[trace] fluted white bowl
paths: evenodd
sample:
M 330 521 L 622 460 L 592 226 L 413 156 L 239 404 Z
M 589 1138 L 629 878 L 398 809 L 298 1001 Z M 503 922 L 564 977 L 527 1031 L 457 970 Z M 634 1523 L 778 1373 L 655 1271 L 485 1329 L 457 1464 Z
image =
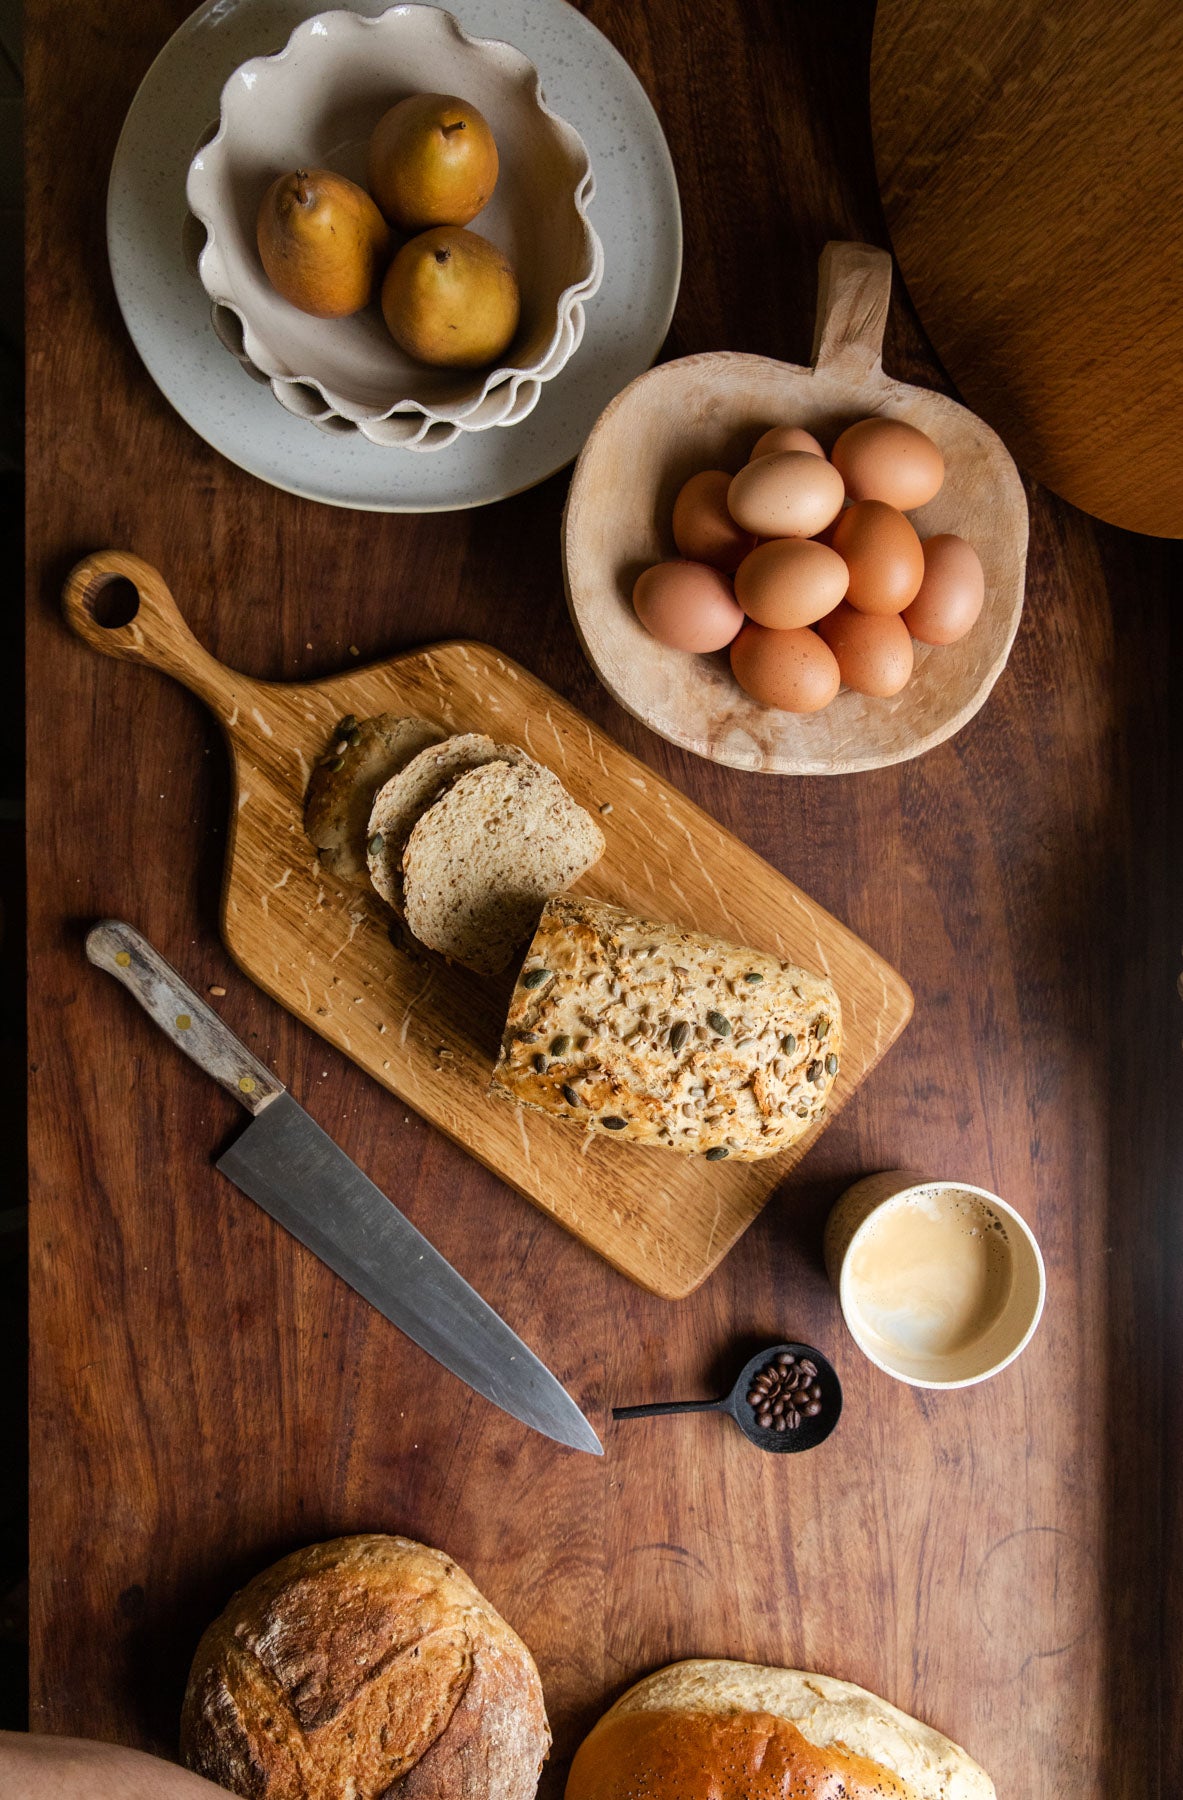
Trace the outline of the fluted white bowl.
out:
M 219 339 L 287 410 L 330 432 L 360 432 L 372 443 L 428 450 L 450 443 L 459 433 L 515 424 L 532 410 L 542 388 L 575 353 L 584 332 L 584 307 L 603 277 L 603 249 L 587 215 L 595 183 L 585 147 L 575 130 L 547 108 L 536 68 L 507 43 L 473 38 L 445 10 L 401 4 L 373 18 L 342 10 L 320 14 L 300 24 L 277 55 L 252 59 L 236 70 L 223 89 L 217 130 L 192 158 L 187 185 L 188 205 L 207 235 L 198 263 Z M 500 173 L 494 197 L 469 226 L 506 251 L 517 274 L 523 302 L 519 328 L 503 359 L 489 370 L 432 369 L 406 356 L 389 335 L 376 302 L 349 319 L 325 320 L 303 313 L 272 289 L 258 256 L 255 227 L 259 201 L 275 176 L 301 166 L 328 167 L 364 185 L 365 150 L 374 125 L 388 108 L 411 92 L 456 93 L 483 112 L 498 146 Z

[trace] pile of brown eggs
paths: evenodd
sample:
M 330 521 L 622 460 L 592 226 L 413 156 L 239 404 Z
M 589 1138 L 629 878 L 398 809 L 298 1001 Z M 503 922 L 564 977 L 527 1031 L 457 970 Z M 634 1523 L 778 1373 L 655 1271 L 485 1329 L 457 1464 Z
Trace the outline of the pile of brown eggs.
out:
M 762 705 L 798 713 L 818 712 L 834 699 L 842 685 L 868 696 L 889 697 L 901 692 L 914 671 L 914 639 L 929 645 L 949 645 L 968 634 L 983 608 L 985 576 L 973 546 L 951 533 L 921 541 L 906 513 L 931 501 L 944 481 L 943 453 L 925 433 L 900 420 L 878 417 L 854 423 L 840 434 L 828 459 L 818 439 L 798 427 L 773 427 L 759 438 L 746 465 L 735 474 L 713 469 L 694 475 L 680 490 L 673 509 L 673 535 L 682 560 L 663 562 L 642 572 L 633 589 L 633 608 L 650 635 L 673 649 L 706 654 L 730 647 L 731 669 L 738 684 Z

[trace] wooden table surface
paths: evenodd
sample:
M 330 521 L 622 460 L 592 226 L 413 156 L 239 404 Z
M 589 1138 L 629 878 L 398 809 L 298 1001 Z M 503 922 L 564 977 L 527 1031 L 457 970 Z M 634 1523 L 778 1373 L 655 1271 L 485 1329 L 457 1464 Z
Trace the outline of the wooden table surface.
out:
M 69 14 L 37 0 L 30 6 L 30 926 L 32 1142 L 32 1725 L 173 1750 L 186 1664 L 201 1629 L 239 1581 L 293 1545 L 354 1529 L 403 1531 L 449 1550 L 520 1630 L 538 1657 L 557 1740 L 544 1791 L 554 1796 L 578 1735 L 637 1673 L 695 1652 L 807 1666 L 860 1681 L 962 1740 L 1013 1800 L 1167 1794 L 1178 1763 L 1179 1408 L 1178 999 L 1180 908 L 1169 629 L 1177 550 L 1101 527 L 1032 487 L 1028 607 L 1008 669 L 983 712 L 956 738 L 916 763 L 843 779 L 782 780 L 723 770 L 667 747 L 615 707 L 583 663 L 563 605 L 557 536 L 567 474 L 487 511 L 415 518 L 338 513 L 269 489 L 210 452 L 160 398 L 122 331 L 105 262 L 105 180 L 121 118 L 150 60 L 184 15 L 183 0 L 77 0 Z M 214 655 L 260 677 L 312 676 L 444 635 L 481 637 L 521 660 L 859 932 L 913 984 L 917 1014 L 904 1037 L 714 1277 L 688 1301 L 669 1305 L 632 1287 L 240 978 L 216 936 L 228 780 L 213 722 L 172 683 L 97 657 L 64 632 L 56 596 L 74 559 L 106 544 L 132 548 L 161 568 Z M 871 6 L 787 7 L 774 0 L 592 0 L 583 8 L 632 62 L 662 116 L 684 195 L 686 274 L 667 354 L 730 347 L 807 360 L 819 249 L 829 237 L 883 241 L 866 115 Z M 602 1462 L 555 1450 L 447 1378 L 212 1170 L 237 1113 L 81 955 L 83 925 L 104 913 L 132 918 L 197 986 L 225 985 L 224 1014 L 344 1146 L 550 1361 L 606 1438 Z M 1049 1265 L 1048 1313 L 1028 1353 L 992 1384 L 943 1396 L 912 1391 L 873 1371 L 846 1338 L 819 1259 L 826 1208 L 855 1175 L 895 1165 L 972 1179 L 1008 1197 L 1035 1225 Z M 611 1427 L 611 1403 L 717 1391 L 759 1341 L 798 1335 L 834 1355 L 847 1390 L 842 1428 L 809 1457 L 765 1459 L 716 1416 Z M 884 363 L 906 381 L 943 382 L 905 301 L 896 299 Z

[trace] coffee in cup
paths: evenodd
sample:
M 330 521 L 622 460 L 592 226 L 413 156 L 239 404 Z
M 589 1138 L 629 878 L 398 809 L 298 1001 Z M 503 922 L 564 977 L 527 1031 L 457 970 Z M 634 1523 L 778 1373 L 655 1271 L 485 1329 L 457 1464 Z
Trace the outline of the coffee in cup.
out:
M 976 1187 L 898 1172 L 870 1177 L 848 1190 L 834 1209 L 826 1230 L 826 1266 L 838 1291 L 846 1323 L 859 1346 L 879 1367 L 916 1386 L 938 1387 L 966 1386 L 1000 1370 L 1021 1351 L 1035 1329 L 1043 1305 L 1045 1281 L 1042 1259 L 1030 1230 L 1008 1204 Z

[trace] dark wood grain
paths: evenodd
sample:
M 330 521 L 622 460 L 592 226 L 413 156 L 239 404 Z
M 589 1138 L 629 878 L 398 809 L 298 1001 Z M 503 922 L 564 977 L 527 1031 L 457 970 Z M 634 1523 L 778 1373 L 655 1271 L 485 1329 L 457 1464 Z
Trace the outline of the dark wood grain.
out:
M 695 1651 L 812 1666 L 863 1682 L 956 1736 L 993 1772 L 1002 1796 L 1169 1794 L 1180 1751 L 1177 1641 L 1180 1292 L 1177 738 L 1170 733 L 1173 550 L 1098 526 L 1033 487 L 1028 602 L 1011 662 L 984 711 L 956 738 L 916 763 L 837 780 L 746 777 L 674 751 L 616 709 L 585 666 L 563 609 L 557 537 L 566 476 L 479 514 L 414 518 L 342 514 L 270 490 L 229 466 L 191 434 L 155 391 L 122 333 L 106 270 L 102 227 L 105 175 L 124 108 L 185 6 L 79 0 L 69 17 L 39 0 L 30 15 L 30 926 L 32 1150 L 33 1725 L 173 1750 L 185 1667 L 200 1630 L 239 1580 L 294 1544 L 355 1528 L 406 1530 L 453 1553 L 536 1650 L 557 1738 L 545 1791 L 554 1796 L 576 1738 L 628 1679 Z M 237 976 L 215 933 L 228 785 L 214 726 L 171 682 L 94 657 L 60 623 L 56 595 L 78 555 L 123 543 L 162 568 L 215 656 L 257 676 L 309 677 L 439 636 L 476 636 L 522 661 L 858 931 L 912 982 L 918 1002 L 909 1032 L 704 1289 L 676 1307 L 634 1289 Z M 870 6 L 787 8 L 772 0 L 595 0 L 585 8 L 641 73 L 668 132 L 686 206 L 687 268 L 669 353 L 730 347 L 807 360 L 819 249 L 834 236 L 882 242 L 866 123 Z M 603 1463 L 554 1451 L 446 1378 L 212 1171 L 236 1112 L 83 958 L 82 924 L 104 913 L 130 916 L 196 986 L 225 985 L 225 1017 L 554 1366 L 606 1435 Z M 853 1175 L 899 1164 L 972 1179 L 1005 1195 L 1033 1221 L 1049 1262 L 1049 1310 L 1030 1351 L 997 1381 L 961 1394 L 921 1395 L 875 1373 L 846 1340 L 819 1259 L 825 1209 Z M 764 1459 L 717 1416 L 608 1425 L 610 1403 L 721 1391 L 755 1341 L 814 1340 L 839 1364 L 848 1409 L 838 1433 L 808 1458 Z M 884 359 L 905 381 L 941 382 L 908 310 L 895 305 Z

